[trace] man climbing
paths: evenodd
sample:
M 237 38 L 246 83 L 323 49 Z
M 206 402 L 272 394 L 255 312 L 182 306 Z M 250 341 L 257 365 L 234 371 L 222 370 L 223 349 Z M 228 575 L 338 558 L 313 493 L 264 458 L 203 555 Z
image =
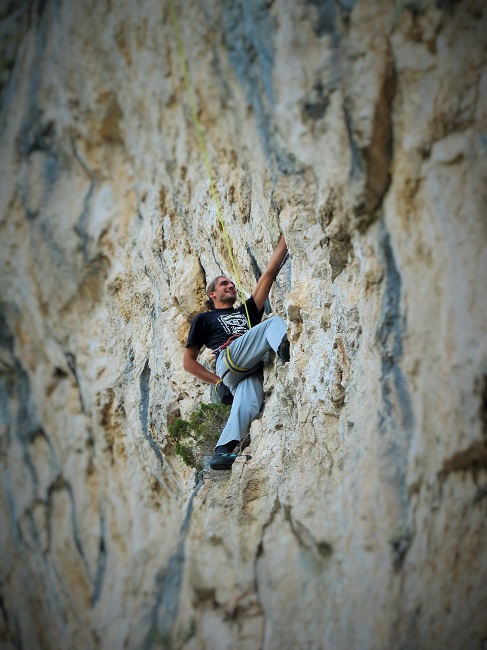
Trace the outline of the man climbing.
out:
M 203 381 L 213 384 L 221 402 L 232 405 L 229 418 L 217 443 L 214 454 L 210 461 L 211 470 L 221 470 L 230 469 L 236 457 L 232 451 L 246 435 L 253 419 L 258 415 L 264 397 L 261 361 L 266 352 L 272 350 L 277 353 L 283 364 L 289 361 L 289 343 L 286 335 L 287 327 L 282 317 L 275 316 L 262 322 L 263 308 L 287 251 L 286 241 L 282 236 L 267 266 L 250 297 L 239 308 L 233 308 L 237 295 L 235 284 L 225 276 L 217 276 L 208 287 L 206 304 L 208 311 L 198 314 L 192 322 L 186 345 L 183 362 L 184 369 Z M 196 359 L 203 344 L 216 355 L 216 374 L 203 367 Z

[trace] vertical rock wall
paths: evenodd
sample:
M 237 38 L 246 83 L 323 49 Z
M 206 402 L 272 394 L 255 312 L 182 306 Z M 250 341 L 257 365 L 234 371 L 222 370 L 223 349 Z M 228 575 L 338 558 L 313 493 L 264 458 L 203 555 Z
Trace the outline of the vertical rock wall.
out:
M 210 160 L 238 270 L 249 293 L 283 231 L 291 255 L 270 296 L 271 309 L 288 320 L 292 362 L 281 368 L 271 356 L 265 368 L 266 403 L 251 429 L 250 463 L 237 462 L 231 472 L 201 480 L 168 451 L 167 425 L 208 399 L 208 388 L 182 371 L 181 359 L 191 318 L 203 308 L 205 283 L 220 273 L 233 275 L 195 133 L 167 2 L 49 1 L 6 4 L 1 15 L 2 52 L 0 237 L 1 257 L 0 380 L 1 517 L 0 640 L 4 648 L 335 649 L 482 648 L 486 645 L 487 367 L 487 224 L 486 217 L 487 147 L 487 10 L 480 0 L 446 2 L 205 0 L 175 3 Z

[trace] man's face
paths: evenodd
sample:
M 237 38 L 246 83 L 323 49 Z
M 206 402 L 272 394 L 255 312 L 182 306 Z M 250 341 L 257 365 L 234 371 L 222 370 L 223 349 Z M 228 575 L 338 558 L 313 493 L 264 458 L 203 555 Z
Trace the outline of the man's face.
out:
M 233 306 L 237 298 L 237 294 L 235 284 L 230 280 L 226 277 L 219 277 L 216 283 L 215 289 L 210 293 L 210 297 L 214 300 L 215 304 L 221 303 L 227 306 Z

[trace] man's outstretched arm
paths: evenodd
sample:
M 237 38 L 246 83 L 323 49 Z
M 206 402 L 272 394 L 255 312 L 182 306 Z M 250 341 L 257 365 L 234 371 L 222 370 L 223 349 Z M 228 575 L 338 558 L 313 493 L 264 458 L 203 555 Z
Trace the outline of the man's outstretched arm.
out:
M 197 378 L 205 382 L 212 384 L 217 384 L 221 379 L 215 374 L 208 370 L 197 361 L 197 359 L 199 352 L 196 346 L 185 347 L 183 359 L 183 366 L 185 370 L 193 375 Z
M 229 388 L 223 384 L 222 380 L 215 374 L 203 367 L 197 360 L 199 352 L 196 346 L 190 346 L 185 349 L 183 360 L 183 365 L 184 369 L 192 374 L 199 379 L 203 381 L 214 385 L 215 390 L 218 397 L 223 404 L 229 405 L 233 403 L 233 396 Z
M 254 302 L 259 310 L 262 309 L 268 297 L 272 285 L 277 275 L 278 271 L 287 251 L 287 246 L 283 236 L 282 236 L 271 258 L 267 267 L 258 281 L 253 293 Z

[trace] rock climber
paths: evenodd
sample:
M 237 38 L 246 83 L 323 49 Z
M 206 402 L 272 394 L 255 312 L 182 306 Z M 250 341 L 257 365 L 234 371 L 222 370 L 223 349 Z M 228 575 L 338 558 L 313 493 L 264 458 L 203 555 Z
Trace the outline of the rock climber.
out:
M 218 441 L 209 467 L 214 470 L 230 469 L 236 457 L 234 449 L 247 434 L 252 421 L 258 414 L 264 398 L 262 365 L 261 361 L 267 351 L 274 350 L 283 364 L 290 360 L 290 351 L 286 324 L 280 316 L 274 316 L 261 323 L 265 303 L 287 251 L 286 241 L 282 236 L 267 266 L 251 295 L 241 306 L 233 308 L 238 296 L 235 285 L 227 276 L 218 276 L 208 285 L 206 306 L 208 311 L 200 313 L 193 319 L 184 352 L 183 367 L 197 378 L 213 385 L 218 396 L 223 403 L 232 405 L 230 415 Z M 196 360 L 203 345 L 212 350 L 216 357 L 216 375 Z M 251 329 L 247 319 L 247 313 L 250 320 Z

